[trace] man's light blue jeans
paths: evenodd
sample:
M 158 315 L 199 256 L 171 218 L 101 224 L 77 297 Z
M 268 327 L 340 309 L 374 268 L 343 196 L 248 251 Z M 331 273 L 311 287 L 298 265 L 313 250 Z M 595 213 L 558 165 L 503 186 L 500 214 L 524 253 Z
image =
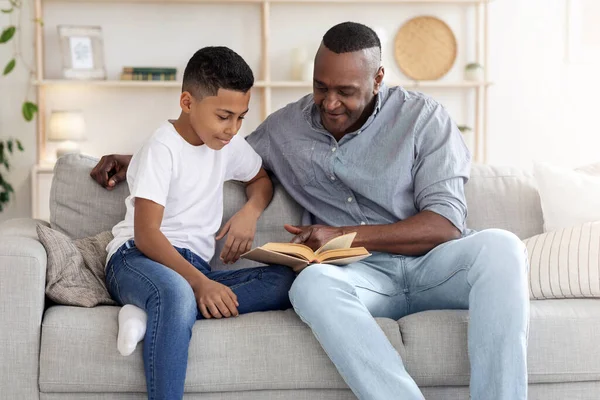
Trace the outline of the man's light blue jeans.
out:
M 308 267 L 297 277 L 290 292 L 290 299 L 297 313 L 310 327 L 346 382 L 359 399 L 388 400 L 415 400 L 424 398 L 413 379 L 409 376 L 400 357 L 372 317 L 387 317 L 397 320 L 404 316 L 426 310 L 469 309 L 468 348 L 471 367 L 470 391 L 472 400 L 525 400 L 527 396 L 527 344 L 529 313 L 529 299 L 527 283 L 528 262 L 525 246 L 514 234 L 500 230 L 486 230 L 440 245 L 422 257 L 408 257 L 377 253 L 362 262 L 343 267 L 321 264 Z
M 133 240 L 129 240 L 111 258 L 107 265 L 106 278 L 107 287 L 113 299 L 122 305 L 132 304 L 146 311 L 148 317 L 146 333 L 143 344 L 143 356 L 148 396 L 149 400 L 175 400 L 183 398 L 184 386 L 188 361 L 188 349 L 192 333 L 192 328 L 196 321 L 204 318 L 198 309 L 194 293 L 190 285 L 183 277 L 173 270 L 148 258 L 135 247 Z M 196 268 L 210 279 L 229 287 L 236 295 L 239 303 L 238 312 L 242 314 L 260 311 L 283 310 L 291 307 L 288 294 L 295 275 L 289 267 L 273 266 L 224 271 L 212 271 L 207 262 L 190 250 L 176 247 L 180 254 Z

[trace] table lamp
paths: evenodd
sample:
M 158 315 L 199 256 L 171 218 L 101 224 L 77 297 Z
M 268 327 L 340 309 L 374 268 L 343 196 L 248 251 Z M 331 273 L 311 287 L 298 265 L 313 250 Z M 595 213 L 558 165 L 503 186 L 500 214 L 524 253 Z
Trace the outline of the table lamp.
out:
M 85 123 L 82 111 L 52 111 L 50 116 L 48 136 L 47 137 L 48 141 L 60 142 L 56 152 L 56 157 L 59 158 L 65 154 L 74 153 L 79 153 L 80 150 L 76 142 L 81 141 L 85 139 Z

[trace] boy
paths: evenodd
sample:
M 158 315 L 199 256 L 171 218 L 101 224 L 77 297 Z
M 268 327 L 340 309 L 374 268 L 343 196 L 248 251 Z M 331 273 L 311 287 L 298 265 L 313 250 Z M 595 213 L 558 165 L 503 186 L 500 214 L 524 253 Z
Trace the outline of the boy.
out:
M 114 240 L 107 246 L 108 256 L 106 279 L 111 296 L 119 303 L 137 306 L 147 314 L 147 320 L 143 352 L 148 399 L 181 399 L 183 395 L 189 345 L 193 325 L 197 319 L 230 317 L 243 313 L 290 308 L 288 292 L 295 275 L 288 267 L 272 266 L 233 271 L 212 271 L 207 262 L 212 258 L 215 247 L 215 234 L 220 226 L 223 210 L 223 182 L 232 179 L 246 182 L 247 204 L 227 222 L 217 238 L 228 236 L 221 258 L 226 262 L 235 262 L 252 244 L 257 220 L 272 198 L 272 183 L 262 167 L 261 159 L 244 140 L 236 135 L 247 112 L 254 79 L 250 68 L 238 54 L 225 47 L 206 47 L 195 53 L 185 69 L 180 99 L 181 113 L 177 120 L 164 122 L 133 157 L 127 173 L 130 195 L 126 200 L 127 212 L 124 220 L 113 228 Z M 118 340 L 134 340 L 125 344 L 132 352 L 135 345 L 135 334 L 124 315 Z

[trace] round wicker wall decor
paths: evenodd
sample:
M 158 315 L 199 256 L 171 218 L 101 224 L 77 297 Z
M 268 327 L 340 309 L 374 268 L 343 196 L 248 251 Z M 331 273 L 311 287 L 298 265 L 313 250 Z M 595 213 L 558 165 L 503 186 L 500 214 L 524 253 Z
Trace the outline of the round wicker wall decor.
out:
M 399 30 L 396 36 L 394 45 L 396 62 L 403 73 L 410 78 L 416 80 L 436 80 L 445 75 L 452 67 L 456 59 L 457 51 L 457 44 L 455 36 L 449 26 L 438 18 L 430 16 L 420 16 L 412 19 L 405 23 Z

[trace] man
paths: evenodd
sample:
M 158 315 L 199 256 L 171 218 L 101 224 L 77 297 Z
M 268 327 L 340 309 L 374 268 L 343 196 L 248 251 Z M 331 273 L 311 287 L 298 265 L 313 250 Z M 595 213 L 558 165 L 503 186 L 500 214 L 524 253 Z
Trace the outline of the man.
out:
M 376 34 L 367 26 L 349 22 L 334 26 L 325 35 L 315 58 L 313 93 L 272 114 L 247 140 L 262 158 L 265 168 L 273 173 L 296 201 L 306 209 L 305 227 L 285 226 L 295 236 L 293 240 L 316 248 L 330 239 L 348 232 L 358 232 L 353 245 L 365 247 L 374 254 L 366 260 L 343 267 L 321 264 L 308 266 L 296 279 L 290 292 L 290 299 L 298 315 L 311 329 L 353 392 L 361 399 L 423 399 L 423 395 L 405 369 L 402 361 L 373 317 L 399 318 L 413 313 L 435 309 L 469 309 L 469 353 L 471 365 L 471 397 L 475 400 L 521 400 L 527 398 L 527 374 L 526 355 L 528 324 L 527 258 L 524 245 L 512 234 L 501 230 L 469 231 L 465 226 L 467 210 L 463 186 L 470 174 L 470 155 L 457 128 L 443 107 L 427 96 L 384 85 L 380 42 Z M 102 159 L 93 174 L 99 182 L 110 187 L 123 178 L 126 162 L 111 157 Z M 105 171 L 119 172 L 110 182 Z

